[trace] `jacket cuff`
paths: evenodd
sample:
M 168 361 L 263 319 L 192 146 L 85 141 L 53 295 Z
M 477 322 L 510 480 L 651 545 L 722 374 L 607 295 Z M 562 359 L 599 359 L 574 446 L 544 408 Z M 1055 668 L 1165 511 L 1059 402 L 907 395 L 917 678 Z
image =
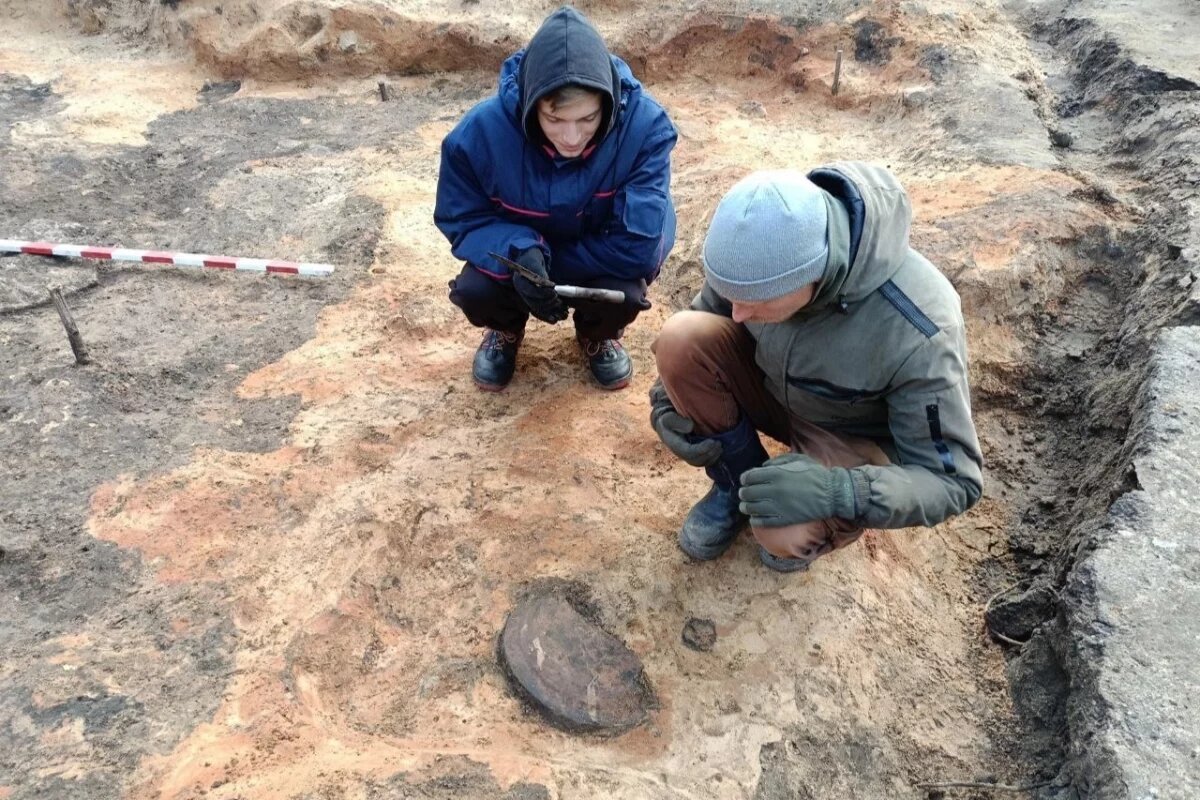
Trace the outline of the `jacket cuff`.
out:
M 845 483 L 847 490 L 840 495 L 845 499 L 845 508 L 837 509 L 837 516 L 855 522 L 861 521 L 866 514 L 869 504 L 871 490 L 870 485 L 870 480 L 865 471 L 857 469 L 841 469 L 845 476 Z

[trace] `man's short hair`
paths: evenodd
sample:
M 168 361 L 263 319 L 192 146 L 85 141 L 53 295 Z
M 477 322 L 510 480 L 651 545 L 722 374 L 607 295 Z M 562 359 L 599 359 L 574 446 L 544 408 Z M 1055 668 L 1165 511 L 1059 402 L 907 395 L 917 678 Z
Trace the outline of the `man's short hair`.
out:
M 539 102 L 546 102 L 552 110 L 556 110 L 560 107 L 569 105 L 587 97 L 595 97 L 603 100 L 602 93 L 598 90 L 577 84 L 569 83 L 550 92 L 539 98 Z

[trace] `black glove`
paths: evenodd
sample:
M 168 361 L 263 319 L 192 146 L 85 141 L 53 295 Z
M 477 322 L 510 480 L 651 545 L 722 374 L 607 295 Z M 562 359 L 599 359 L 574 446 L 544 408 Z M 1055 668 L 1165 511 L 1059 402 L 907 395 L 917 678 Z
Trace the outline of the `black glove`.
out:
M 627 292 L 627 302 L 638 308 L 639 312 L 650 310 L 652 305 L 648 298 L 648 287 L 646 282 L 643 280 L 639 282 L 640 293 L 633 293 Z
M 719 460 L 723 451 L 721 443 L 714 439 L 701 439 L 695 442 L 689 435 L 694 429 L 694 422 L 678 413 L 672 404 L 660 379 L 655 382 L 650 390 L 651 414 L 650 418 L 651 424 L 658 436 L 671 452 L 692 466 L 701 467 L 710 466 Z
M 569 310 L 552 287 L 538 286 L 520 274 L 513 273 L 513 286 L 532 314 L 539 319 L 550 324 L 554 324 L 567 318 Z M 534 247 L 521 252 L 514 260 L 531 271 L 548 279 L 548 273 L 543 252 L 540 248 Z

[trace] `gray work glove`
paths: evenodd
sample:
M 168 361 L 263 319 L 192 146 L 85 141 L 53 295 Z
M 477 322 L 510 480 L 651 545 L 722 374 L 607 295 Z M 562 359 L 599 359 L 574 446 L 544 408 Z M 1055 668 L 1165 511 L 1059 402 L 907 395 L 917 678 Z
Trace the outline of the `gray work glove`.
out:
M 519 274 L 512 274 L 513 286 L 532 315 L 545 322 L 553 324 L 566 319 L 568 315 L 568 309 L 552 287 L 538 285 Z M 544 278 L 549 278 L 544 254 L 540 248 L 534 247 L 521 252 L 514 260 L 528 269 Z
M 740 511 L 750 517 L 751 526 L 757 528 L 777 528 L 835 517 L 853 521 L 857 516 L 853 487 L 849 471 L 844 468 L 827 468 L 804 454 L 789 453 L 769 460 L 761 467 L 745 471 L 741 476 Z
M 719 460 L 723 451 L 721 443 L 713 439 L 693 437 L 694 421 L 679 414 L 672 404 L 660 378 L 653 385 L 649 393 L 651 408 L 650 422 L 657 435 L 672 453 L 692 466 L 701 467 L 711 466 Z

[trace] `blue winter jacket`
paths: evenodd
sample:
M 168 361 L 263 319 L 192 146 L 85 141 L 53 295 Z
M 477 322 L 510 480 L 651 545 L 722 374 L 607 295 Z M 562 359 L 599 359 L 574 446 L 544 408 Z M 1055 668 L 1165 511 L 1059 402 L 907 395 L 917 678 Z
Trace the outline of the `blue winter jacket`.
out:
M 600 37 L 585 19 L 572 9 L 561 9 L 550 17 L 526 50 L 515 53 L 502 65 L 498 94 L 473 107 L 443 141 L 434 220 L 451 243 L 453 255 L 501 281 L 512 278 L 507 269 L 487 254 L 492 251 L 512 258 L 530 247 L 541 247 L 548 259 L 550 276 L 557 283 L 583 283 L 597 276 L 654 280 L 674 243 L 676 215 L 669 193 L 670 155 L 678 136 L 664 109 L 644 90 L 625 63 L 598 46 L 604 74 L 597 69 L 595 54 L 590 65 L 576 63 L 588 51 L 579 41 L 594 45 Z M 562 159 L 542 137 L 536 118 L 536 100 L 569 82 L 591 85 L 604 93 L 605 119 L 591 147 L 575 159 Z

